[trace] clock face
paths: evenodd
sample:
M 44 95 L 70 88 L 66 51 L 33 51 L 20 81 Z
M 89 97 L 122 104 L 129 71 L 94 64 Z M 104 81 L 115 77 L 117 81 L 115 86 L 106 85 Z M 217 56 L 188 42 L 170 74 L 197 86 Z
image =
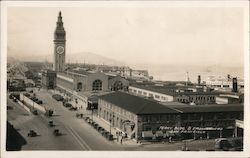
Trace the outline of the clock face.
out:
M 58 54 L 62 54 L 64 51 L 64 47 L 62 46 L 58 46 L 57 48 L 57 52 Z

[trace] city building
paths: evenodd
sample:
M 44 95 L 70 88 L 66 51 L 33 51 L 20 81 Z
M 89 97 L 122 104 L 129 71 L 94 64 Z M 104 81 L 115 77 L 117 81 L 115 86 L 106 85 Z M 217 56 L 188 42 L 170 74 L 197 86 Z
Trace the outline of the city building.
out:
M 199 87 L 189 86 L 165 86 L 145 85 L 141 85 L 137 84 L 137 85 L 134 84 L 129 86 L 129 92 L 136 95 L 153 99 L 160 102 L 171 102 L 175 101 L 184 103 L 201 104 L 214 104 L 215 102 L 215 97 L 224 92 L 205 91 L 204 92 L 203 87 L 197 86 Z
M 96 104 L 98 103 L 96 98 L 100 95 L 111 91 L 124 90 L 128 90 L 129 82 L 123 77 L 118 74 L 109 74 L 101 71 L 93 70 L 88 70 L 77 67 L 72 68 L 68 67 L 66 68 L 65 64 L 66 50 L 66 32 L 63 25 L 62 15 L 60 11 L 59 14 L 55 32 L 54 35 L 54 56 L 53 71 L 49 70 L 44 70 L 42 74 L 42 83 L 48 88 L 56 88 L 65 94 L 66 98 L 69 98 L 69 100 L 74 101 L 74 105 L 80 108 L 86 106 L 88 110 L 92 105 L 96 105 L 93 107 L 97 108 Z
M 232 79 L 230 75 L 227 75 L 227 77 L 223 77 L 209 76 L 205 81 L 206 86 L 214 88 L 216 90 L 231 91 L 234 89 L 232 88 L 236 89 L 241 90 L 239 89 L 244 89 L 244 80 L 242 79 L 233 78 Z M 232 86 L 235 85 L 236 82 L 236 88 Z M 233 81 L 237 81 L 235 82 Z
M 56 86 L 56 72 L 51 70 L 42 70 L 42 75 L 41 79 L 42 85 L 43 86 L 48 89 L 54 89 Z
M 173 102 L 166 105 L 163 105 L 155 101 L 132 95 L 128 93 L 118 91 L 100 96 L 98 103 L 98 116 L 108 122 L 117 129 L 125 133 L 129 138 L 138 140 L 139 139 L 148 139 L 145 137 L 150 137 L 151 140 L 155 137 L 163 138 L 161 136 L 165 133 L 169 138 L 170 136 L 174 139 L 207 138 L 232 137 L 235 133 L 235 120 L 243 120 L 243 104 L 229 104 L 231 105 L 223 104 L 201 105 L 191 106 Z M 242 136 L 242 131 L 237 133 Z M 148 135 L 151 134 L 151 137 Z

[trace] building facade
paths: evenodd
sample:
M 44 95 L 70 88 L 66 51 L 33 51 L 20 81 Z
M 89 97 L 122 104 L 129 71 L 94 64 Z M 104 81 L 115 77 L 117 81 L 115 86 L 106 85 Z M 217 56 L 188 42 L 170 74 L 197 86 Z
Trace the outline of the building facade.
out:
M 176 87 L 153 86 L 152 85 L 148 86 L 136 85 L 131 85 L 133 86 L 129 86 L 129 92 L 132 94 L 144 97 L 153 99 L 160 102 L 172 102 L 174 101 L 189 104 L 194 104 L 198 105 L 207 104 L 214 104 L 215 102 L 215 98 L 221 93 L 217 92 L 206 92 L 202 91 L 199 87 L 197 88 L 187 88 L 183 89 Z
M 122 92 L 116 92 L 108 94 L 99 97 L 98 108 L 98 116 L 109 122 L 112 126 L 125 133 L 129 138 L 140 139 L 162 139 L 164 135 L 167 137 L 171 137 L 175 139 L 187 139 L 208 138 L 231 137 L 235 135 L 235 120 L 243 120 L 243 104 L 219 105 L 214 104 L 212 105 L 203 105 L 197 106 L 174 104 L 170 105 L 162 105 L 154 101 L 143 98 Z
M 56 72 L 51 70 L 43 70 L 42 72 L 41 83 L 42 81 L 42 86 L 46 87 L 48 89 L 54 89 L 56 86 Z

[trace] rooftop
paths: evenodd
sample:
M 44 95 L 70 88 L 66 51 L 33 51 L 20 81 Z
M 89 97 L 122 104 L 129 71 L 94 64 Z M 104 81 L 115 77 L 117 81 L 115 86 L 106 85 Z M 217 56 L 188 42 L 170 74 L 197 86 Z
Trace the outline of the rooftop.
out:
M 198 105 L 192 105 L 182 104 L 174 102 L 170 102 L 164 105 L 152 100 L 147 99 L 132 95 L 132 94 L 127 93 L 118 91 L 119 92 L 116 92 L 100 96 L 98 97 L 106 101 L 122 108 L 133 113 L 138 114 L 163 114 L 190 113 L 197 113 L 216 112 L 243 111 L 243 104 L 220 104 Z
M 184 95 L 218 95 L 222 93 L 227 93 L 225 92 L 217 92 L 213 91 L 209 92 L 174 92 L 175 90 L 180 89 L 184 90 L 190 88 L 191 88 L 190 86 L 184 87 L 186 86 L 163 86 L 147 85 L 131 85 L 131 87 L 134 87 L 143 89 L 151 91 L 160 93 L 173 96 Z M 195 87 L 191 87 L 193 88 L 195 88 Z
M 126 93 L 118 91 L 119 92 L 116 92 L 100 96 L 99 98 L 100 98 L 124 109 L 133 113 L 138 114 L 147 114 L 172 113 L 178 113 L 177 111 L 160 104 L 154 101 L 153 101 L 139 97 Z

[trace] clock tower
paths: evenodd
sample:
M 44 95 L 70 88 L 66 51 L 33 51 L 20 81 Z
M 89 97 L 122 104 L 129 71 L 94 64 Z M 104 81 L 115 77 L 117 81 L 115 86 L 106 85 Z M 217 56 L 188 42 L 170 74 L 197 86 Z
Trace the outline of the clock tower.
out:
M 56 29 L 54 33 L 54 59 L 53 70 L 57 72 L 61 72 L 65 70 L 65 49 L 66 37 L 66 33 L 64 29 L 62 19 L 61 12 L 60 10 L 58 17 L 58 19 Z

